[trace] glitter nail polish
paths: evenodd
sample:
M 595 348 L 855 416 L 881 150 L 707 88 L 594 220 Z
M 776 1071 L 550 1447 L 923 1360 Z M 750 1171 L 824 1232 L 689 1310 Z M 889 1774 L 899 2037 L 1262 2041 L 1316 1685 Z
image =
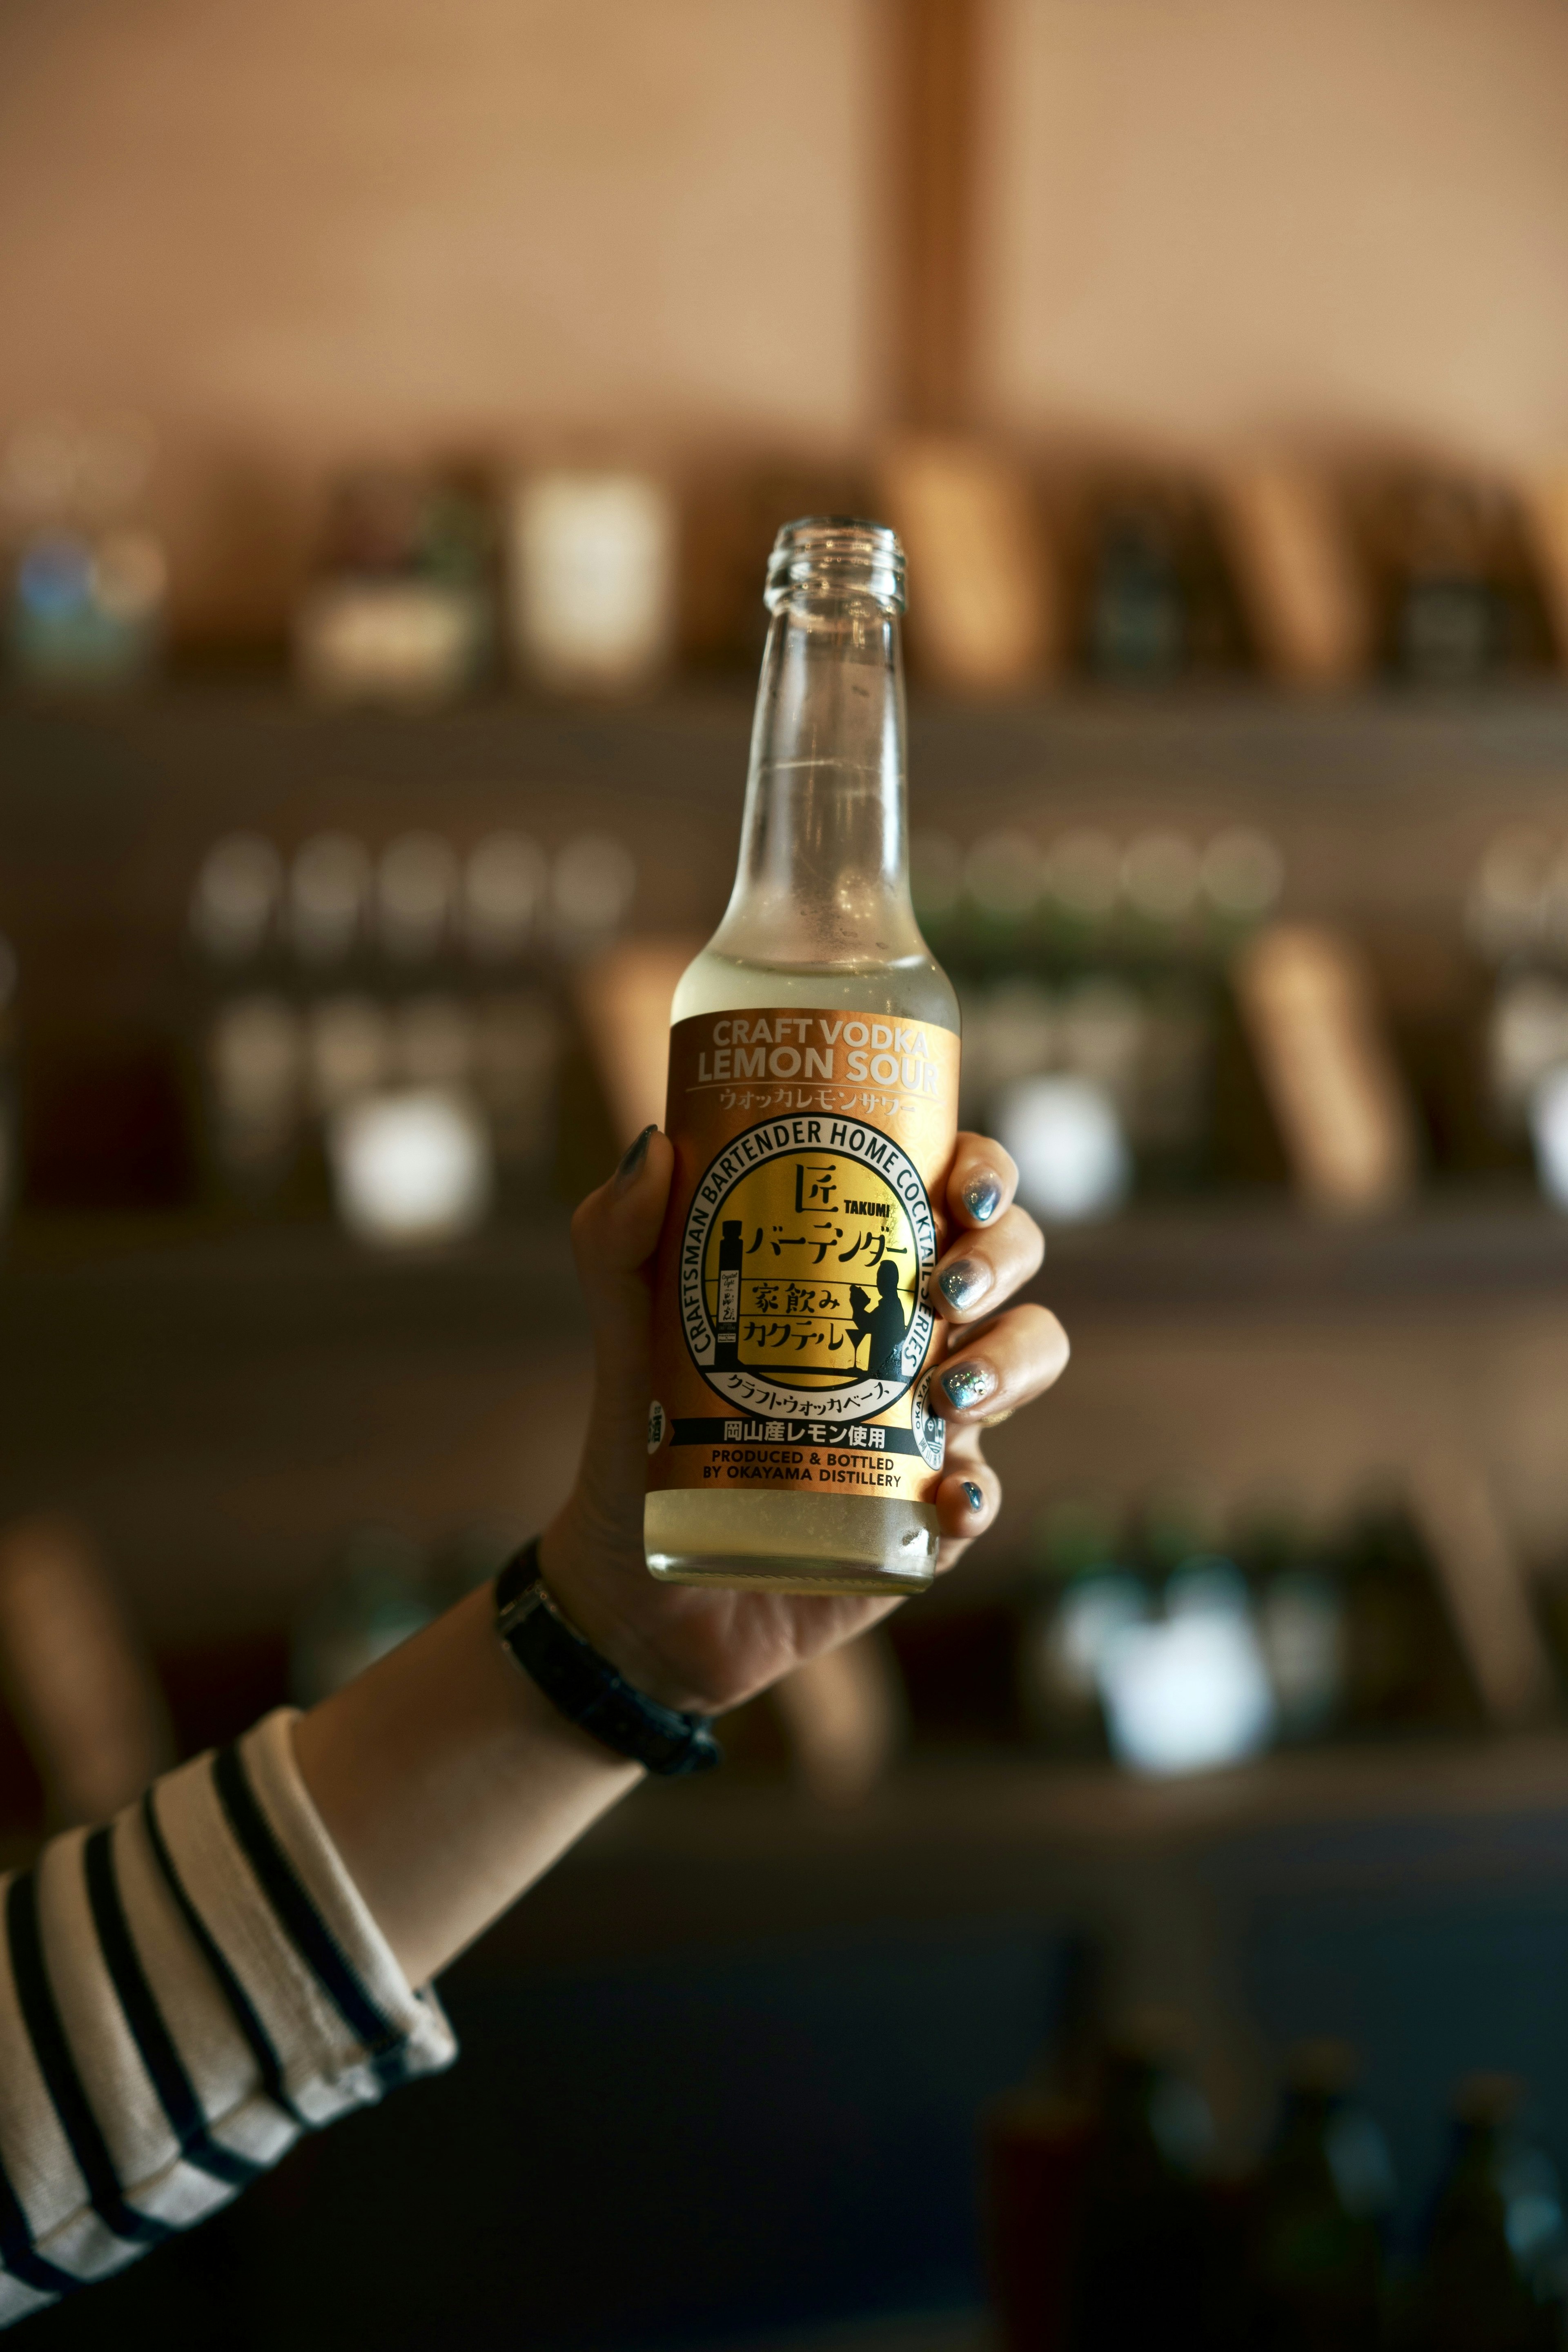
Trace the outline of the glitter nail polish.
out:
M 987 1223 L 994 1216 L 1003 1198 L 1003 1188 L 998 1179 L 989 1172 L 972 1179 L 963 1191 L 963 1197 L 965 1207 L 977 1223 Z
M 997 1386 L 997 1377 L 989 1366 L 973 1361 L 967 1361 L 954 1366 L 942 1375 L 942 1385 L 951 1403 L 958 1410 L 966 1410 L 981 1402 L 994 1392 Z
M 938 1276 L 939 1286 L 948 1304 L 957 1311 L 964 1311 L 991 1288 L 993 1279 L 990 1269 L 978 1260 L 965 1258 L 955 1261 Z
M 984 1491 L 976 1482 L 967 1480 L 963 1482 L 963 1490 L 972 1511 L 977 1513 L 984 1508 Z

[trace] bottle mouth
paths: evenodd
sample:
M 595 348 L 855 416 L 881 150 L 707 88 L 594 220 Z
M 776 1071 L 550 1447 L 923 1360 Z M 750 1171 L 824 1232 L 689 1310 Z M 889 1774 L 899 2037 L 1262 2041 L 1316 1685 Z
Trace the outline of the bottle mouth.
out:
M 775 612 L 795 594 L 870 595 L 897 614 L 905 609 L 905 556 L 898 538 L 889 527 L 857 517 L 805 517 L 781 528 L 769 561 L 764 596 L 769 612 Z

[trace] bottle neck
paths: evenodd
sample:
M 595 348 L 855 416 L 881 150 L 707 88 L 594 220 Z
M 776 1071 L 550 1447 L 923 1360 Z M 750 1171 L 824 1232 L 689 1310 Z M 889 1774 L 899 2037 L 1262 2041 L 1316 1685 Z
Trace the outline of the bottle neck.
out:
M 756 709 L 739 865 L 731 903 L 710 947 L 735 961 L 775 966 L 872 967 L 927 958 L 910 898 L 906 812 L 903 685 L 898 617 L 877 594 L 799 590 L 779 603 L 771 621 Z

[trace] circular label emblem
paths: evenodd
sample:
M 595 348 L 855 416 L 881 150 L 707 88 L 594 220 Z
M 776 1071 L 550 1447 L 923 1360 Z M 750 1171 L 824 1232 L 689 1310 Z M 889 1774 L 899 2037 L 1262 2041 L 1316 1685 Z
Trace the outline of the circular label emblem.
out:
M 917 1448 L 931 1469 L 941 1471 L 944 1463 L 947 1423 L 943 1417 L 929 1410 L 929 1394 L 933 1372 L 928 1371 L 921 1380 L 911 1402 L 911 1427 Z
M 880 1130 L 847 1119 L 816 1118 L 760 1122 L 738 1137 L 715 1157 L 698 1185 L 681 1237 L 680 1317 L 689 1350 L 710 1386 L 730 1403 L 751 1413 L 853 1423 L 882 1412 L 907 1391 L 924 1360 L 934 1321 L 923 1296 L 936 1255 L 935 1219 L 919 1171 L 902 1150 Z

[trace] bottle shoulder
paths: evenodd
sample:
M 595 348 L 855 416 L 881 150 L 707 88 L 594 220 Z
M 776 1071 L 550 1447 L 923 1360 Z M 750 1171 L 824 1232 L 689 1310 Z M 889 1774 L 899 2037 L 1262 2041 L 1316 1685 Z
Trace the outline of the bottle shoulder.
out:
M 945 973 L 927 953 L 889 963 L 800 966 L 757 962 L 721 954 L 710 947 L 704 949 L 688 968 L 677 988 L 671 1010 L 672 1024 L 707 1014 L 758 1007 L 794 1007 L 868 1013 L 922 1022 L 959 1034 L 960 1019 L 955 993 Z

